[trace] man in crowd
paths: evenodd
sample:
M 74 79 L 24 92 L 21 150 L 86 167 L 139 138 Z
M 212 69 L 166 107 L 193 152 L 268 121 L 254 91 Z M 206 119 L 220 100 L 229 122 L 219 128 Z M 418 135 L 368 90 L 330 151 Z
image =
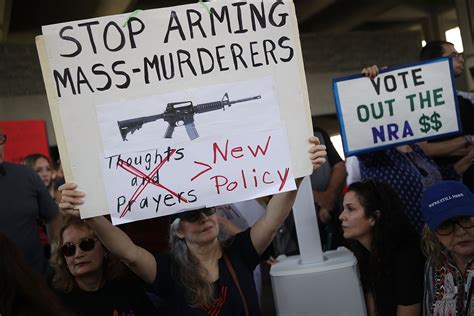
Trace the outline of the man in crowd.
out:
M 57 206 L 38 175 L 30 168 L 26 166 L 12 163 L 4 162 L 4 147 L 8 137 L 0 130 L 0 232 L 4 234 L 15 243 L 22 252 L 27 262 L 32 268 L 46 277 L 49 276 L 49 267 L 40 242 L 37 226 L 37 219 L 42 217 L 49 225 L 50 240 L 59 222 L 59 211 Z

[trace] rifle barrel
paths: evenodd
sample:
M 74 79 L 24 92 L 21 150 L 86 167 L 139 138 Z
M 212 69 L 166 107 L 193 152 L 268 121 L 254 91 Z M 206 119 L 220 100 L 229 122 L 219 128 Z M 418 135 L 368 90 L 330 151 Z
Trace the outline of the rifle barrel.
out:
M 253 100 L 259 99 L 262 97 L 259 95 L 257 96 L 251 97 L 237 100 L 233 101 L 228 101 L 226 100 L 222 101 L 218 101 L 201 104 L 199 104 L 193 107 L 195 113 L 200 114 L 198 113 L 203 113 L 217 110 L 222 109 L 226 106 L 231 106 L 232 104 L 250 101 Z
M 251 97 L 237 100 L 233 101 L 229 101 L 228 103 L 229 105 L 242 102 L 245 102 L 253 100 L 259 99 L 262 97 L 259 95 L 257 96 Z

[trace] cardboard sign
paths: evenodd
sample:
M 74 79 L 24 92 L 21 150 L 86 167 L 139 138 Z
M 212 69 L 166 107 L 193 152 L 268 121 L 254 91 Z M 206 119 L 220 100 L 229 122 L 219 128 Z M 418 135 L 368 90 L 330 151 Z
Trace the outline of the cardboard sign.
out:
M 452 71 L 452 60 L 448 57 L 396 68 L 382 70 L 380 74 L 373 79 L 360 75 L 334 79 L 333 84 L 334 95 L 341 129 L 341 133 L 345 155 L 349 156 L 418 141 L 432 139 L 460 132 L 460 127 L 456 93 Z
M 3 133 L 7 135 L 7 141 L 4 146 L 4 160 L 9 162 L 20 163 L 27 156 L 31 154 L 40 153 L 50 158 L 49 150 L 45 120 L 21 120 L 19 121 L 0 121 L 0 128 L 2 129 Z
M 294 7 L 292 1 L 218 1 L 116 15 L 43 27 L 43 36 L 36 40 L 59 147 L 67 180 L 76 182 L 87 195 L 86 203 L 80 211 L 84 218 L 111 212 L 117 214 L 116 223 L 163 215 L 199 206 L 233 202 L 292 189 L 293 178 L 310 174 L 312 169 L 307 153 L 308 138 L 312 133 L 309 105 Z M 242 159 L 227 160 L 224 173 L 207 174 L 190 184 L 197 161 L 209 163 L 205 158 L 213 153 L 213 144 L 225 144 L 228 140 L 240 145 L 230 148 L 235 156 L 244 155 Z M 176 153 L 169 160 L 157 161 L 153 168 L 160 166 L 159 181 L 169 187 L 169 191 L 160 186 L 138 161 L 167 151 Z M 260 184 L 230 190 L 235 177 L 242 170 L 250 170 L 247 181 L 255 176 Z M 267 154 L 258 158 L 244 153 L 246 147 L 264 146 L 270 137 Z M 168 193 L 173 196 L 157 211 L 150 201 L 161 194 L 164 199 Z M 224 182 L 219 182 L 220 192 L 216 191 L 216 175 L 224 175 L 228 180 L 229 190 L 224 194 Z M 170 193 L 190 192 L 194 188 L 197 201 L 187 194 L 188 203 Z M 113 170 L 107 166 L 112 157 L 121 157 L 118 169 Z M 148 196 L 148 206 L 140 207 L 141 200 Z M 277 170 L 285 180 L 285 185 L 281 186 Z M 180 153 L 184 156 L 181 161 L 174 160 Z M 137 187 L 130 181 L 138 176 Z M 143 181 L 142 192 L 136 191 Z M 171 175 L 165 176 L 165 170 L 172 171 Z M 266 171 L 277 177 L 270 179 Z

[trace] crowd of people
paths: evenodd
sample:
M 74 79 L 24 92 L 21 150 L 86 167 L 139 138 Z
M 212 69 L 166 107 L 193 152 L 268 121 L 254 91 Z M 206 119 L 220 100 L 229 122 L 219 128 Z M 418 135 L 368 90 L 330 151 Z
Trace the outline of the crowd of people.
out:
M 0 129 L 0 315 L 262 315 L 262 310 L 254 275 L 256 267 L 273 255 L 283 254 L 292 255 L 299 252 L 291 212 L 297 190 L 273 195 L 266 203 L 266 210 L 260 219 L 246 229 L 235 227 L 217 213 L 216 208 L 206 208 L 169 215 L 169 250 L 157 253 L 138 244 L 121 228 L 114 225 L 104 216 L 80 220 L 80 209 L 87 198 L 74 183 L 55 184 L 65 181 L 56 179 L 50 158 L 41 154 L 33 154 L 24 158 L 22 164 L 4 162 L 4 145 L 8 138 Z M 316 129 L 308 141 L 308 155 L 313 167 L 311 180 L 324 250 L 345 246 L 356 256 L 368 316 L 474 315 L 474 202 L 472 172 L 472 162 L 474 158 L 474 107 L 471 94 L 458 91 L 458 98 L 463 130 L 463 135 L 394 147 L 363 154 L 344 160 L 338 155 L 325 130 Z M 453 75 L 461 76 L 464 60 L 451 43 L 443 41 L 427 43 L 420 55 L 420 60 L 448 56 L 452 58 Z M 380 72 L 376 65 L 361 70 L 367 76 L 373 78 Z M 297 188 L 303 179 L 296 179 Z M 268 260 L 273 264 L 278 264 L 278 260 Z

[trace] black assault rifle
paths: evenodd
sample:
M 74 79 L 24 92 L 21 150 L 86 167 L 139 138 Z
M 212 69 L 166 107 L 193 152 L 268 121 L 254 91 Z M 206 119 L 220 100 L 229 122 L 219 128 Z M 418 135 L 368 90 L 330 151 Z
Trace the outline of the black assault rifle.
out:
M 157 120 L 162 119 L 169 124 L 164 135 L 165 138 L 172 138 L 175 127 L 176 127 L 180 121 L 185 127 L 188 135 L 191 140 L 199 137 L 194 124 L 194 114 L 198 114 L 223 109 L 225 112 L 225 106 L 229 107 L 233 104 L 243 102 L 260 99 L 260 95 L 233 101 L 229 101 L 228 93 L 225 93 L 221 101 L 212 102 L 201 104 L 194 106 L 191 101 L 188 101 L 172 103 L 167 104 L 165 111 L 160 114 L 142 117 L 120 121 L 118 121 L 118 125 L 123 141 L 126 141 L 128 133 L 132 134 L 143 126 L 143 124 L 149 123 Z

